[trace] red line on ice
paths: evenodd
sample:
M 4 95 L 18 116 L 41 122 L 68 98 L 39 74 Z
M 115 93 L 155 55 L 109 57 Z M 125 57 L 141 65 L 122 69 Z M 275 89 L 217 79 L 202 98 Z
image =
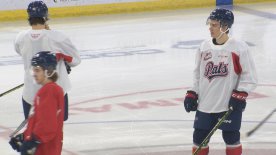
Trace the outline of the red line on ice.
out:
M 155 90 L 145 91 L 130 93 L 118 95 L 109 96 L 105 97 L 97 98 L 84 101 L 75 103 L 70 105 L 71 107 L 74 106 L 90 102 L 102 100 L 114 98 L 128 96 L 140 94 L 144 94 L 153 93 L 159 92 L 170 91 L 178 90 L 187 89 L 191 87 L 183 87 L 181 88 L 177 88 L 165 89 Z M 184 91 L 183 93 L 185 93 Z

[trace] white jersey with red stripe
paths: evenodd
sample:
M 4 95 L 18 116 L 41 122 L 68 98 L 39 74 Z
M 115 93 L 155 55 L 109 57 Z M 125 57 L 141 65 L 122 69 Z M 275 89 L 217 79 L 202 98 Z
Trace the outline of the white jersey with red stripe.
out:
M 237 40 L 233 38 L 229 38 L 225 44 L 221 45 L 215 45 L 212 40 L 212 39 L 204 41 L 201 45 L 196 54 L 196 66 L 194 70 L 194 84 L 192 90 L 196 92 L 199 96 L 198 102 L 199 100 L 198 110 L 203 112 L 210 113 L 216 113 L 220 112 L 227 111 L 230 98 L 233 90 L 244 91 L 248 93 L 256 88 L 257 82 L 257 78 L 256 71 L 253 58 L 252 57 L 248 45 L 244 42 Z
M 72 62 L 68 63 L 71 67 L 77 66 L 81 61 L 78 51 L 67 36 L 60 32 L 52 30 L 48 30 L 42 29 L 44 30 L 29 30 L 20 32 L 17 36 L 15 42 L 15 49 L 17 53 L 21 56 L 23 60 L 25 73 L 24 78 L 23 99 L 30 104 L 33 104 L 33 102 L 35 95 L 41 86 L 36 84 L 32 75 L 31 70 L 31 60 L 34 55 L 40 51 L 44 51 L 59 52 L 72 57 Z M 68 74 L 66 70 L 66 67 L 63 61 L 59 61 L 57 65 L 57 72 L 59 77 L 57 82 L 63 89 L 65 93 L 69 91 L 71 87 L 71 84 L 69 80 Z

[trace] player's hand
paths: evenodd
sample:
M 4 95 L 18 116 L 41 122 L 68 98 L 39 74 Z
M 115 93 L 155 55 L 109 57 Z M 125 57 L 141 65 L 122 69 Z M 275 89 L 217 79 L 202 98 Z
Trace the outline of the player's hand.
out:
M 56 53 L 56 57 L 57 61 L 59 61 L 63 59 L 65 61 L 69 63 L 71 63 L 73 58 L 70 56 L 66 55 L 62 53 Z
M 25 141 L 24 141 L 20 148 L 21 154 L 22 155 L 33 155 L 37 147 L 40 143 L 38 140 L 32 139 L 33 140 Z
M 188 90 L 186 94 L 186 96 L 184 102 L 184 106 L 186 111 L 188 112 L 192 111 L 196 111 L 197 110 L 198 102 L 197 104 L 198 98 L 198 94 L 197 96 L 196 92 L 189 90 Z
M 20 152 L 20 147 L 22 144 L 24 140 L 24 135 L 23 134 L 19 134 L 16 136 L 11 138 L 9 142 L 9 143 L 13 149 L 17 151 L 18 152 Z
M 248 93 L 243 91 L 241 91 L 233 90 L 229 103 L 229 108 L 232 108 L 232 110 L 243 111 L 244 111 L 244 110 L 246 106 L 246 99 L 248 95 Z
M 46 30 L 50 30 L 50 28 L 48 24 L 45 24 L 45 28 Z

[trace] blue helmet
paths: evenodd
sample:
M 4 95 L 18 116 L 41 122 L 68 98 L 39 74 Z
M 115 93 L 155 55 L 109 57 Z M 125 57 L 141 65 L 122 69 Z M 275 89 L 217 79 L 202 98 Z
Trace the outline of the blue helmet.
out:
M 31 19 L 31 17 L 36 17 L 47 18 L 48 16 L 48 8 L 46 4 L 42 1 L 35 1 L 31 2 L 28 6 L 28 10 L 27 8 L 28 15 Z
M 45 70 L 56 70 L 57 62 L 57 60 L 55 54 L 52 53 L 48 51 L 43 51 L 39 52 L 32 57 L 31 64 L 33 66 L 37 66 L 41 67 Z
M 209 19 L 214 20 L 216 20 L 220 22 L 221 26 L 227 26 L 228 28 L 232 28 L 231 27 L 234 22 L 234 16 L 232 12 L 232 11 L 222 8 L 218 8 L 214 10 L 213 10 L 208 18 L 209 21 Z

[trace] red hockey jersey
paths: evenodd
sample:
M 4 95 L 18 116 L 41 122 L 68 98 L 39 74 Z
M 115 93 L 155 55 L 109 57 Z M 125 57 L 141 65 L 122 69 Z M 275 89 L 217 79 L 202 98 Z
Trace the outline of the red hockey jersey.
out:
M 35 97 L 33 111 L 31 111 L 28 122 L 27 128 L 24 132 L 24 140 L 31 140 L 33 136 L 42 143 L 38 145 L 36 150 L 35 155 L 61 155 L 63 135 L 63 131 L 64 109 L 64 94 L 62 88 L 55 83 L 51 82 L 44 85 L 37 93 Z

